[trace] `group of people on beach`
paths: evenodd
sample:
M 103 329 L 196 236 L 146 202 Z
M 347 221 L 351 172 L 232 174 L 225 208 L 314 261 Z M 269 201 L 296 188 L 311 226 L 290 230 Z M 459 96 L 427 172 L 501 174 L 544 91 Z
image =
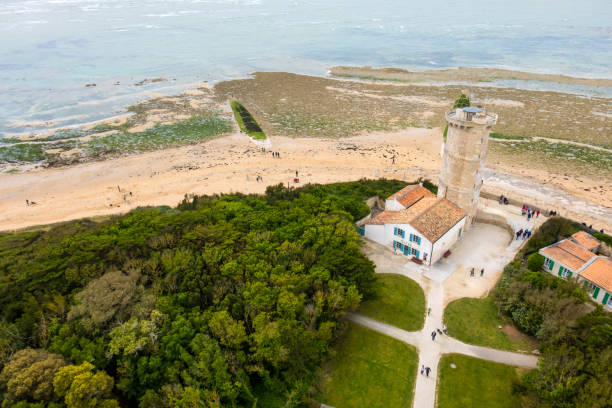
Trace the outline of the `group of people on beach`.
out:
M 280 153 L 278 152 L 271 152 L 274 159 L 275 158 L 280 158 Z
M 128 194 L 130 199 L 131 198 L 133 197 L 133 193 L 130 191 L 124 194 L 123 195 L 123 202 L 127 204 L 131 204 L 130 200 L 129 202 L 128 199 Z M 114 206 L 112 202 L 111 204 L 110 202 L 109 207 L 113 207 L 120 208 L 120 204 L 115 204 Z M 117 190 L 120 194 L 122 191 L 119 185 L 117 185 Z
M 473 266 L 470 271 L 470 277 L 474 277 L 475 275 L 475 269 Z M 483 277 L 484 273 L 484 268 L 481 268 L 480 273 L 480 277 Z
M 506 197 L 502 194 L 501 196 L 500 194 L 498 201 L 501 206 L 501 204 L 508 205 L 509 203 L 509 201 L 507 197 Z

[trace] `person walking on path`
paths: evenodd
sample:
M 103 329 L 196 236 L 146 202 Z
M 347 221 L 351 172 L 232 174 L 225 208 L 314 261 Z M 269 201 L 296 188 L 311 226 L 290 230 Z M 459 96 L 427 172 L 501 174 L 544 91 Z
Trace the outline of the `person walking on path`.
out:
M 517 241 L 522 234 L 523 232 L 523 229 L 519 229 L 521 230 L 517 231 L 516 236 Z
M 422 365 L 420 370 L 420 374 L 423 375 L 425 370 L 425 369 L 424 365 Z
M 474 268 L 472 268 L 470 272 L 470 277 L 474 277 Z
M 429 316 L 431 312 L 431 308 L 428 308 L 427 316 L 428 315 Z
M 425 368 L 426 376 L 429 377 L 429 374 L 431 370 L 429 367 L 427 367 Z
M 484 268 L 482 268 L 480 272 L 480 277 L 483 277 L 484 272 Z
M 436 336 L 436 331 L 434 331 L 436 330 L 432 331 L 431 335 L 432 339 L 432 341 L 434 341 Z
M 299 175 L 298 170 L 296 170 L 295 175 L 296 173 L 296 178 L 298 178 L 298 173 Z
M 26 206 L 29 206 L 29 200 L 28 199 L 24 200 L 26 201 Z
M 537 210 L 536 213 L 536 218 L 539 218 L 540 212 L 540 210 Z
M 447 327 L 444 323 L 443 325 L 443 332 L 446 336 L 447 332 Z

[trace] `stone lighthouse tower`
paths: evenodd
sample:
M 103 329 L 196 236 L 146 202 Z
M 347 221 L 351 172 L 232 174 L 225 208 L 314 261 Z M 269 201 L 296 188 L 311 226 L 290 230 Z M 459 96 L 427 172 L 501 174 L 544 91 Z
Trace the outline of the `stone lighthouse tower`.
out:
M 448 125 L 447 139 L 443 151 L 443 161 L 439 181 L 438 196 L 446 198 L 464 210 L 467 215 L 465 227 L 469 228 L 476 215 L 481 186 L 483 181 L 483 171 L 487 150 L 489 133 L 491 128 L 497 121 L 497 114 L 488 114 L 485 110 L 474 107 L 458 108 L 445 114 Z

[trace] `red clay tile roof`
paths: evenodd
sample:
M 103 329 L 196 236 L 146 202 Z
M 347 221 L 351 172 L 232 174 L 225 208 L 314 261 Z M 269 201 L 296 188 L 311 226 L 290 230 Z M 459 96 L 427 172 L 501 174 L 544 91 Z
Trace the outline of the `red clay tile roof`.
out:
M 600 242 L 592 236 L 584 231 L 580 231 L 572 235 L 573 239 L 585 248 L 590 251 L 592 251 L 597 248 L 600 244 Z
M 402 205 L 407 208 L 409 207 L 421 199 L 427 197 L 435 197 L 437 196 L 419 184 L 409 185 L 397 192 L 391 195 L 388 199 L 389 200 L 395 199 Z
M 541 250 L 543 254 L 568 266 L 575 271 L 582 267 L 586 262 L 596 255 L 577 244 L 574 243 L 566 239 Z
M 605 257 L 599 257 L 583 270 L 580 275 L 610 293 L 612 293 L 612 259 Z
M 433 196 L 424 197 L 405 210 L 395 211 L 384 211 L 368 222 L 368 224 L 380 225 L 389 224 L 409 224 L 418 231 L 422 233 L 431 243 L 435 242 L 465 216 L 465 212 L 446 199 L 437 197 Z
M 592 258 L 592 257 L 596 255 L 585 248 L 571 241 L 572 240 L 565 239 L 555 244 L 560 248 L 582 260 L 586 262 Z
M 450 201 L 441 197 L 436 203 L 418 216 L 410 225 L 423 234 L 430 242 L 434 243 L 449 230 L 465 217 L 466 213 Z

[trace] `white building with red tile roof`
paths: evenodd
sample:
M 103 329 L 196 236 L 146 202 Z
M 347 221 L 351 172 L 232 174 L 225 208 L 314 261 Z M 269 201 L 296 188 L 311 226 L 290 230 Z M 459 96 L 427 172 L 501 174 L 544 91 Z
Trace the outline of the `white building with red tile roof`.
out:
M 545 257 L 544 270 L 556 276 L 567 279 L 574 277 L 580 281 L 585 282 L 588 291 L 593 300 L 602 304 L 607 310 L 612 310 L 612 260 L 608 257 L 598 256 L 592 251 L 599 248 L 600 242 L 588 233 L 581 231 L 564 240 L 540 249 L 539 253 Z
M 430 265 L 440 259 L 460 238 L 465 225 L 466 213 L 447 199 L 438 197 L 420 185 L 410 185 L 387 198 L 384 211 L 368 221 L 365 225 L 365 236 L 370 239 L 383 245 L 392 247 L 397 252 L 419 260 L 425 264 Z

